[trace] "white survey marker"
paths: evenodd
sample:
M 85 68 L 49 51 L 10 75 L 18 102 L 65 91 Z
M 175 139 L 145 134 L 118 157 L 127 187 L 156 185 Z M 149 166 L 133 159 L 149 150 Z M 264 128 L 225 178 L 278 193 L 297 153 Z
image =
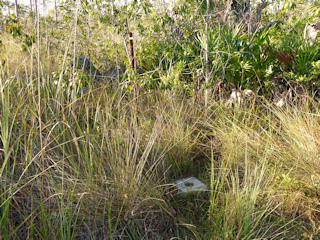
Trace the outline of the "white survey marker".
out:
M 176 180 L 175 183 L 177 188 L 184 193 L 192 192 L 197 191 L 202 191 L 207 189 L 206 185 L 197 179 L 193 177 L 188 177 L 190 178 L 179 179 L 181 180 Z

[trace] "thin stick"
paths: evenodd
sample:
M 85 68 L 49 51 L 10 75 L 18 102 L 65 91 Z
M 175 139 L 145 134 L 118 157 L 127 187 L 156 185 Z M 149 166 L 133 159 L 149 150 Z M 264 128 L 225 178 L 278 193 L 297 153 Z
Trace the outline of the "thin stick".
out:
M 73 64 L 73 71 L 72 90 L 71 97 L 73 103 L 75 100 L 76 95 L 75 88 L 75 77 L 76 53 L 76 45 L 77 31 L 77 27 L 78 13 L 79 1 L 77 0 L 76 3 L 75 21 L 75 25 L 74 42 L 74 47 Z M 73 104 L 70 105 L 73 106 Z
M 40 59 L 40 26 L 39 11 L 37 11 L 37 27 L 38 53 L 38 106 L 39 122 L 39 126 L 40 144 L 41 149 L 42 165 L 42 170 L 44 173 L 45 169 L 45 155 L 43 150 L 43 146 L 42 127 L 41 108 L 41 82 Z
M 208 105 L 208 87 L 210 75 L 209 70 L 209 41 L 208 37 L 209 21 L 209 16 L 210 4 L 210 0 L 207 0 L 207 11 L 206 26 L 206 30 L 205 28 L 206 34 L 206 51 L 205 55 L 206 61 L 206 68 L 205 85 L 205 107 L 209 106 Z

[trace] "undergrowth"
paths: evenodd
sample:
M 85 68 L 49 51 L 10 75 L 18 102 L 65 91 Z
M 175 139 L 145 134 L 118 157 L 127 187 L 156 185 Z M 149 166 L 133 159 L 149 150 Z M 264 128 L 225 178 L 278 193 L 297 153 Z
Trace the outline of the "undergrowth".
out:
M 268 239 L 319 238 L 319 202 L 320 186 L 319 163 L 320 119 L 319 104 L 311 98 L 297 105 L 289 104 L 282 108 L 277 108 L 265 101 L 255 105 L 228 106 L 214 100 L 205 105 L 200 97 L 197 101 L 184 89 L 158 89 L 148 90 L 141 88 L 138 96 L 120 84 L 108 85 L 95 84 L 93 79 L 89 83 L 89 91 L 75 91 L 71 94 L 54 84 L 56 73 L 62 78 L 64 73 L 49 55 L 42 54 L 40 61 L 36 57 L 36 48 L 26 53 L 10 41 L 3 41 L 5 63 L 0 68 L 0 135 L 1 139 L 0 198 L 0 236 L 4 239 Z M 182 196 L 175 188 L 173 183 L 176 179 L 193 176 L 206 183 L 207 191 Z

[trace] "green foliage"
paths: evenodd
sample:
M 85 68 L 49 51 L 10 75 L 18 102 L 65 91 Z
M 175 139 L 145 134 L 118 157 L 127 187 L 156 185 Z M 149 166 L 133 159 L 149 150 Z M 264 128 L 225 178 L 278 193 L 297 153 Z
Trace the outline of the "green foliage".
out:
M 302 83 L 306 83 L 310 81 L 313 77 L 310 76 L 314 74 L 310 71 L 315 68 L 313 63 L 318 61 L 320 58 L 320 56 L 318 44 L 311 45 L 307 40 L 302 37 L 305 25 L 305 21 L 297 21 L 290 29 L 282 27 L 282 31 L 281 35 L 274 35 L 271 39 L 274 45 L 273 50 L 273 54 L 281 65 L 282 69 L 284 72 L 288 71 L 292 73 L 286 75 L 288 77 L 293 80 Z
M 270 37 L 275 28 L 266 28 L 254 34 L 249 35 L 241 34 L 241 28 L 229 29 L 231 28 L 216 28 L 214 27 L 210 29 L 209 36 L 210 62 L 210 69 L 213 69 L 213 74 L 232 83 L 237 86 L 250 87 L 263 84 L 268 77 L 274 73 L 276 65 L 272 52 L 270 44 Z M 203 32 L 198 38 L 203 53 L 205 52 L 206 38 Z
M 320 79 L 320 60 L 319 60 L 315 62 L 310 63 L 312 64 L 312 68 L 310 74 L 310 78 L 314 81 L 312 82 L 319 83 Z
M 186 87 L 184 82 L 181 82 L 181 75 L 184 70 L 185 64 L 184 62 L 180 61 L 173 66 L 175 67 L 170 68 L 165 74 L 160 77 L 161 79 L 160 89 L 168 89 L 170 90 L 174 88 L 175 89 L 184 88 Z
M 173 76 L 172 71 L 174 69 L 174 65 L 183 63 L 184 67 L 180 72 L 181 77 L 183 75 L 185 79 L 180 78 L 179 85 L 183 88 L 188 88 L 190 79 L 195 75 L 200 63 L 197 57 L 200 53 L 199 45 L 196 40 L 198 29 L 195 25 L 200 21 L 202 21 L 198 14 L 201 9 L 196 9 L 191 6 L 195 2 L 183 1 L 173 7 L 173 11 L 169 13 L 161 12 L 154 10 L 149 15 L 142 18 L 149 23 L 146 27 L 139 24 L 138 27 L 139 32 L 143 37 L 139 47 L 137 50 L 142 68 L 146 71 L 152 71 L 157 69 L 152 76 L 152 79 L 162 79 L 161 81 L 155 80 L 153 83 L 161 84 L 161 88 L 167 89 L 178 85 L 167 79 L 168 75 Z
M 73 90 L 79 95 L 80 95 L 87 90 L 91 81 L 91 77 L 89 76 L 84 72 L 80 70 L 75 70 L 77 71 L 73 74 L 72 75 L 73 70 L 74 69 L 70 68 L 66 70 L 65 74 L 62 74 L 62 77 L 60 81 L 60 73 L 58 72 L 53 72 L 53 80 L 53 84 L 57 86 L 57 88 L 62 89 L 64 93 L 69 97 Z
M 145 75 L 139 78 L 139 85 L 147 90 L 152 90 L 156 89 L 159 85 L 160 79 L 155 79 L 152 74 L 145 74 Z
M 36 41 L 36 37 L 31 35 L 25 34 L 23 35 L 24 39 L 23 37 L 24 41 L 23 39 L 22 49 L 25 51 L 27 51 L 27 49 L 33 45 Z
M 16 16 L 14 15 L 10 15 L 5 18 L 6 31 L 9 33 L 14 37 L 22 35 L 22 25 L 20 25 L 18 21 Z
M 312 1 L 310 5 L 309 5 L 307 9 L 309 14 L 314 17 L 320 17 L 320 2 L 319 0 L 316 0 Z
M 303 43 L 299 48 L 296 55 L 294 63 L 295 63 L 294 68 L 295 72 L 300 75 L 302 75 L 309 74 L 314 66 L 313 67 L 313 63 L 319 60 L 320 60 L 320 49 L 317 43 L 311 46 L 307 43 Z

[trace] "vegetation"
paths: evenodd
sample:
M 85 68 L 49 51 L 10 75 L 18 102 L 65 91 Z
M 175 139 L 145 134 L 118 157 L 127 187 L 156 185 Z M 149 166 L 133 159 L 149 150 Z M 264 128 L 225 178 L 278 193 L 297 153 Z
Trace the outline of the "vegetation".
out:
M 0 27 L 0 239 L 320 239 L 320 233 L 320 114 L 317 90 L 319 86 L 320 56 L 318 40 L 313 44 L 303 36 L 306 23 L 318 22 L 319 2 L 286 2 L 282 4 L 236 1 L 211 1 L 208 8 L 206 2 L 186 0 L 169 3 L 143 0 L 121 5 L 111 1 L 61 2 L 46 15 L 39 15 L 39 5 L 14 7 L 11 2 L 1 1 Z M 207 190 L 183 195 L 175 187 L 174 180 L 194 176 L 206 184 Z M 88 58 L 105 78 L 77 69 L 80 55 Z M 230 98 L 231 89 L 250 89 L 254 91 L 252 99 L 239 99 L 239 105 Z M 129 31 L 134 33 L 137 69 L 130 69 Z

